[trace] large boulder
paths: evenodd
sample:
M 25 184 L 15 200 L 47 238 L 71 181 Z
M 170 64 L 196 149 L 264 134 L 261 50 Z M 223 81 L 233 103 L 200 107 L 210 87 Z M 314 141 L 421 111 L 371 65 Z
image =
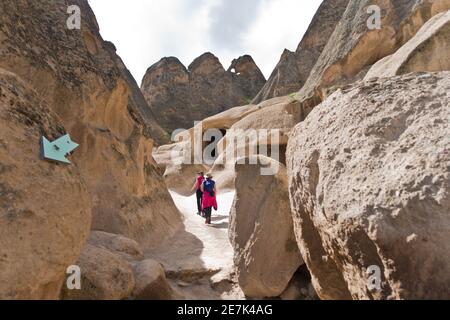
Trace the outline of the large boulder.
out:
M 81 274 L 81 289 L 70 290 L 67 286 L 63 287 L 61 298 L 65 300 L 122 300 L 130 297 L 135 286 L 135 280 L 132 266 L 125 260 L 116 254 L 103 248 L 88 244 L 83 251 L 77 263 L 80 268 Z
M 376 77 L 386 77 L 399 75 L 414 72 L 428 71 L 433 72 L 450 70 L 450 11 L 438 14 L 428 21 L 419 31 L 416 35 L 395 53 L 377 62 L 369 71 L 365 78 L 367 80 Z
M 165 187 L 162 175 L 152 157 L 154 141 L 164 143 L 164 131 L 159 127 L 138 87 L 115 52 L 114 46 L 101 38 L 96 20 L 87 0 L 73 0 L 70 4 L 79 6 L 81 10 L 81 30 L 68 30 L 67 25 L 67 2 L 63 0 L 21 1 L 0 1 L 0 67 L 18 75 L 26 81 L 61 119 L 61 124 L 80 146 L 71 159 L 79 171 L 91 196 L 93 229 L 127 236 L 146 246 L 154 245 L 175 232 L 181 224 L 179 213 Z
M 303 262 L 296 243 L 289 202 L 288 187 L 286 168 L 280 163 L 274 164 L 275 160 L 258 155 L 254 160 L 258 161 L 259 165 L 236 165 L 237 176 L 236 181 L 236 194 L 230 215 L 229 237 L 235 251 L 235 256 L 234 260 L 237 271 L 238 283 L 247 297 L 255 298 L 277 297 L 286 289 L 295 272 Z M 261 175 L 261 167 L 270 167 L 274 169 L 271 175 Z
M 119 255 L 127 260 L 133 261 L 136 260 L 143 260 L 144 256 L 143 251 L 139 244 L 135 241 L 131 239 L 125 237 L 121 235 L 117 235 L 99 231 L 92 231 L 88 239 L 88 243 L 94 246 L 110 251 Z
M 35 91 L 15 75 L 0 69 L 0 284 L 0 299 L 56 299 L 62 286 L 66 269 L 75 262 L 81 252 L 90 230 L 91 207 L 89 194 L 77 167 L 61 165 L 40 160 L 40 141 L 42 134 L 51 140 L 58 138 L 65 133 L 62 122 Z
M 176 57 L 163 58 L 148 69 L 142 81 L 141 89 L 152 111 L 158 118 L 159 123 L 169 132 L 182 128 L 191 128 L 195 122 L 222 112 L 232 107 L 248 104 L 257 94 L 264 85 L 266 81 L 262 73 L 250 56 L 243 56 L 233 61 L 229 69 L 225 70 L 217 57 L 210 53 L 205 53 L 193 61 L 187 69 Z
M 311 274 L 314 285 L 321 299 L 450 299 L 450 147 L 450 72 L 435 73 L 417 73 L 359 83 L 336 92 L 314 110 L 305 121 L 297 126 L 292 133 L 287 151 L 290 195 L 298 244 Z M 377 280 L 377 269 L 381 273 Z M 379 280 L 380 288 L 375 288 Z
M 302 40 L 294 53 L 286 49 L 284 50 L 279 62 L 264 86 L 252 102 L 256 104 L 275 97 L 280 97 L 294 93 L 301 89 L 308 78 L 311 71 L 346 9 L 349 0 L 324 0 L 319 8 Z
M 394 53 L 414 36 L 418 31 L 430 18 L 439 13 L 450 9 L 450 0 L 412 0 L 408 1 L 386 0 L 350 0 L 346 10 L 312 70 L 308 79 L 295 97 L 300 101 L 303 112 L 308 113 L 317 105 L 338 88 L 364 78 L 372 65 L 381 59 Z M 368 10 L 377 5 L 381 11 L 381 21 L 380 29 L 369 27 L 375 11 Z
M 176 295 L 167 280 L 163 266 L 158 262 L 151 260 L 145 260 L 135 265 L 134 270 L 136 282 L 136 285 L 133 291 L 133 298 L 140 300 L 172 300 Z

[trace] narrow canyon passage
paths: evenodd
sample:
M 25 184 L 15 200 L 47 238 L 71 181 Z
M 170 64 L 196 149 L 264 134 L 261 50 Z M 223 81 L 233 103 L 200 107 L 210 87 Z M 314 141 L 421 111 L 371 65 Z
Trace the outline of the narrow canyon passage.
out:
M 203 218 L 197 215 L 195 195 L 186 198 L 174 192 L 170 192 L 175 203 L 182 215 L 184 220 L 183 227 L 172 237 L 156 248 L 146 252 L 147 257 L 158 261 L 164 265 L 167 276 L 180 298 L 197 299 L 232 299 L 243 298 L 243 294 L 233 280 L 233 249 L 228 239 L 229 214 L 234 198 L 235 192 L 229 192 L 218 195 L 219 210 L 213 213 L 213 226 L 205 226 Z

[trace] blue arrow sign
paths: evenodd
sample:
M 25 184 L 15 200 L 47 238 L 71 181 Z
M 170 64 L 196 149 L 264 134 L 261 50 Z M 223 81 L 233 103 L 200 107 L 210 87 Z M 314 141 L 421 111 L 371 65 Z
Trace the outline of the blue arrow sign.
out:
M 69 133 L 52 142 L 50 142 L 47 138 L 43 137 L 41 139 L 41 154 L 42 158 L 47 160 L 65 163 L 66 164 L 72 164 L 66 157 L 69 153 L 76 149 L 79 145 L 71 140 Z

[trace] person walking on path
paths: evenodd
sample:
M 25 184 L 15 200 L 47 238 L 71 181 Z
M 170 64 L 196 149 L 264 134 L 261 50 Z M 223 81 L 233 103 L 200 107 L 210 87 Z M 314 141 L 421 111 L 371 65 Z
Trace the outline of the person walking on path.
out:
M 207 174 L 206 179 L 203 183 L 201 187 L 201 191 L 203 192 L 202 204 L 202 208 L 205 215 L 206 221 L 204 222 L 208 225 L 212 225 L 211 221 L 212 211 L 213 207 L 216 211 L 218 210 L 217 197 L 216 199 L 217 191 L 216 184 L 211 174 Z
M 198 210 L 197 213 L 198 215 L 202 215 L 203 212 L 202 207 L 202 203 L 203 193 L 201 189 L 204 181 L 205 180 L 204 176 L 204 172 L 197 172 L 198 176 L 194 185 L 192 188 L 192 191 L 196 190 L 197 206 Z

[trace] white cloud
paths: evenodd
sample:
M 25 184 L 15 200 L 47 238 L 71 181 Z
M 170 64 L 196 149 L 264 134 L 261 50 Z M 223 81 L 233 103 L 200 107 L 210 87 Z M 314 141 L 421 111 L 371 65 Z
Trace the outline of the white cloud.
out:
M 102 35 L 105 39 L 114 42 L 120 55 L 139 83 L 148 67 L 166 56 L 176 56 L 187 66 L 197 57 L 207 51 L 215 53 L 227 69 L 232 59 L 244 54 L 251 54 L 267 78 L 277 63 L 284 47 L 294 51 L 322 0 L 178 0 L 128 0 L 127 2 L 118 0 L 90 0 L 100 26 Z

